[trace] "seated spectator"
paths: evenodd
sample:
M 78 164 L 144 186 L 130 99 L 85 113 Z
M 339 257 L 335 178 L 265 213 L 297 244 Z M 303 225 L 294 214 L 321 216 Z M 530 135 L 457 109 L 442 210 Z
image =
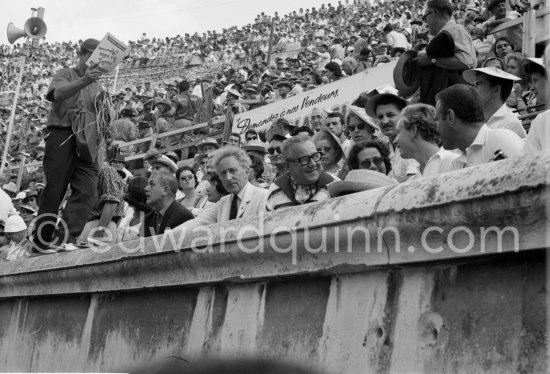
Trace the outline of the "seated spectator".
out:
M 466 81 L 474 86 L 482 101 L 484 109 L 484 118 L 487 126 L 492 129 L 508 129 L 514 132 L 522 138 L 525 138 L 526 133 L 521 122 L 516 115 L 506 106 L 505 101 L 510 95 L 514 83 L 521 79 L 497 68 L 479 68 L 465 71 L 463 75 Z
M 329 131 L 339 139 L 342 148 L 344 152 L 344 157 L 346 157 L 352 144 L 350 139 L 348 139 L 344 131 L 344 116 L 339 112 L 335 111 L 327 114 L 326 123 L 326 129 Z
M 396 134 L 396 127 L 401 115 L 402 110 L 406 107 L 407 103 L 403 98 L 391 93 L 381 93 L 369 99 L 365 105 L 365 109 L 368 115 L 376 119 L 376 123 L 380 130 L 389 140 L 390 145 L 392 168 L 391 173 L 388 175 L 400 183 L 404 182 L 409 178 L 415 176 L 418 172 L 418 165 L 417 161 L 411 158 L 405 160 L 402 156 L 399 149 L 393 147 Z
M 309 136 L 300 135 L 285 140 L 282 145 L 282 153 L 283 159 L 288 165 L 288 171 L 274 181 L 269 190 L 269 196 L 267 200 L 267 210 L 276 210 L 284 207 L 293 206 L 326 200 L 330 197 L 328 192 L 327 185 L 331 182 L 338 179 L 321 169 L 321 154 L 316 150 L 315 145 Z
M 325 125 L 326 117 L 327 116 L 326 112 L 322 109 L 318 108 L 313 108 L 309 118 L 309 122 L 313 131 L 315 132 L 319 132 Z
M 27 237 L 28 232 L 27 227 L 22 217 L 18 215 L 12 215 L 6 219 L 4 226 L 4 232 L 9 242 L 8 246 L 5 250 L 5 261 L 12 261 L 21 258 L 30 257 L 29 248 Z
M 419 167 L 419 175 L 426 177 L 441 174 L 452 170 L 452 162 L 458 157 L 457 153 L 446 150 L 440 146 L 441 141 L 437 126 L 435 107 L 424 104 L 414 104 L 404 108 L 397 126 L 397 134 L 394 141 L 399 148 L 400 153 L 403 158 L 417 160 Z
M 506 57 L 505 56 L 509 54 L 514 52 L 514 46 L 510 40 L 506 37 L 502 36 L 504 37 L 499 37 L 495 42 L 493 46 L 493 51 L 494 55 L 502 60 Z
M 374 122 L 372 118 L 368 116 L 364 109 L 351 105 L 348 108 L 348 113 L 345 121 L 347 125 L 347 128 L 351 135 L 351 138 L 354 144 L 359 144 L 373 139 L 375 135 L 379 130 L 378 126 Z
M 231 133 L 227 142 L 228 145 L 239 147 L 241 146 L 241 139 L 239 134 L 237 133 Z
M 274 135 L 269 143 L 268 150 L 269 158 L 273 167 L 275 167 L 275 175 L 273 176 L 274 180 L 284 174 L 287 170 L 288 165 L 283 159 L 282 154 L 282 150 L 281 148 L 282 144 L 286 138 L 282 136 L 278 135 Z
M 506 101 L 506 106 L 517 109 L 519 113 L 524 110 L 527 106 L 526 98 L 529 94 L 531 77 L 526 72 L 524 67 L 525 57 L 521 52 L 514 52 L 507 55 L 504 60 L 506 72 L 520 78 L 520 81 L 515 82 L 511 94 Z
M 326 75 L 328 78 L 330 83 L 331 82 L 336 81 L 344 77 L 344 75 L 340 66 L 337 62 L 332 61 L 325 65 Z
M 253 129 L 250 129 L 245 132 L 245 137 L 246 143 L 253 140 L 258 140 L 259 138 L 257 131 Z
M 327 130 L 323 129 L 315 135 L 313 139 L 318 152 L 321 154 L 321 163 L 323 170 L 335 176 L 338 176 L 341 170 L 341 165 L 340 161 L 344 159 L 345 162 L 344 152 L 339 139 L 333 134 Z
M 214 138 L 208 137 L 207 137 L 198 144 L 197 148 L 200 153 L 203 153 L 208 155 L 214 152 L 221 147 L 219 145 L 217 142 Z
M 539 114 L 533 121 L 526 139 L 523 152 L 528 153 L 534 153 L 542 151 L 546 151 L 550 149 L 550 129 L 549 125 L 550 121 L 550 110 L 546 110 L 545 112 Z M 550 72 L 550 45 L 546 47 L 545 52 L 544 60 L 546 67 L 546 72 Z M 550 86 L 547 81 L 546 86 L 546 99 L 550 101 Z
M 176 195 L 176 201 L 185 207 L 193 213 L 193 208 L 202 209 L 207 200 L 204 196 L 199 195 L 196 189 L 199 184 L 198 179 L 194 170 L 191 166 L 181 166 L 176 172 L 176 178 L 178 181 L 178 191 Z
M 129 209 L 129 213 L 121 220 L 117 229 L 117 242 L 122 242 L 134 239 L 144 235 L 144 233 L 139 231 L 144 228 L 144 216 L 152 210 L 147 204 L 147 197 L 145 193 L 145 188 L 148 183 L 148 179 L 141 176 L 137 176 L 129 180 L 127 191 L 123 198 L 128 204 L 131 209 Z
M 211 206 L 219 201 L 223 197 L 229 194 L 225 189 L 218 175 L 214 172 L 207 174 L 208 184 L 206 188 L 206 191 L 208 202 Z
M 356 59 L 354 57 L 348 56 L 343 59 L 341 68 L 346 74 L 346 75 L 350 76 L 358 72 L 355 71 L 355 70 L 358 64 Z
M 267 184 L 263 181 L 262 177 L 264 172 L 264 160 L 263 156 L 258 155 L 257 153 L 247 152 L 247 153 L 250 158 L 251 162 L 251 166 L 249 170 L 248 180 L 252 185 L 257 187 L 266 188 Z
M 531 75 L 532 79 L 532 91 L 535 95 L 536 106 L 541 105 L 545 108 L 547 107 L 547 99 L 550 99 L 546 94 L 550 91 L 549 87 L 550 83 L 548 79 L 548 75 L 541 58 L 527 58 L 528 62 L 525 66 L 526 72 Z M 539 110 L 541 108 L 536 108 Z
M 221 198 L 220 201 L 213 206 L 204 210 L 197 218 L 193 219 L 178 227 L 180 229 L 192 229 L 198 227 L 215 223 L 224 223 L 237 218 L 248 217 L 257 217 L 259 213 L 265 211 L 265 207 L 267 196 L 267 190 L 254 186 L 248 182 L 248 178 L 250 165 L 250 159 L 244 150 L 236 147 L 226 146 L 216 151 L 214 155 L 214 166 L 217 174 L 220 178 L 224 187 L 230 194 Z
M 391 172 L 390 152 L 385 144 L 378 140 L 373 140 L 356 144 L 351 148 L 347 161 L 348 170 L 367 169 L 381 173 L 385 175 Z
M 519 136 L 510 130 L 504 129 L 491 129 L 485 124 L 483 106 L 480 96 L 473 87 L 465 85 L 455 85 L 440 92 L 437 97 L 436 113 L 439 130 L 444 148 L 450 150 L 456 149 L 460 150 L 460 156 L 453 161 L 453 170 L 481 164 L 507 157 L 514 157 L 520 154 L 523 146 L 523 141 Z
M 177 180 L 173 174 L 165 170 L 159 170 L 153 172 L 145 189 L 146 201 L 152 211 L 145 216 L 143 228 L 141 231 L 145 237 L 163 234 L 165 230 L 173 228 L 193 219 L 192 213 L 182 205 L 175 201 L 175 197 L 178 186 Z
M 157 150 L 148 151 L 144 159 L 146 161 L 148 161 L 151 166 L 152 171 L 159 171 L 164 170 L 174 174 L 177 170 L 177 165 L 171 159 L 164 155 L 158 154 Z

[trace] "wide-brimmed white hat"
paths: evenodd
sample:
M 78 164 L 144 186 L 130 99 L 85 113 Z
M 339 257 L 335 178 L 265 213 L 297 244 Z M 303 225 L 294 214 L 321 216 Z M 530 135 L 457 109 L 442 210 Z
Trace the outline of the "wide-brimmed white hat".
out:
M 476 79 L 477 73 L 481 73 L 498 78 L 503 79 L 514 81 L 518 81 L 522 79 L 518 77 L 493 66 L 487 67 L 465 70 L 462 74 L 464 79 L 470 84 L 474 84 Z
M 22 217 L 18 215 L 12 215 L 7 218 L 4 225 L 4 232 L 9 233 L 15 233 L 23 231 L 23 230 L 27 229 L 27 227 Z
M 365 169 L 350 170 L 344 181 L 336 181 L 331 183 L 327 186 L 329 191 L 330 195 L 334 197 L 357 192 L 369 190 L 382 187 L 390 186 L 396 184 L 394 180 L 387 176 L 379 172 Z

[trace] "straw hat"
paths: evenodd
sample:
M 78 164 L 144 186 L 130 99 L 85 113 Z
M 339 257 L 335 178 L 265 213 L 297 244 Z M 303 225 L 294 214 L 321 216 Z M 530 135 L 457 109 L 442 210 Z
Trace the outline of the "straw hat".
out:
M 351 170 L 347 175 L 344 181 L 336 181 L 331 183 L 327 186 L 331 196 L 335 197 L 357 192 L 369 190 L 382 187 L 390 186 L 396 184 L 394 180 L 379 172 L 365 169 L 358 169 L 356 170 Z

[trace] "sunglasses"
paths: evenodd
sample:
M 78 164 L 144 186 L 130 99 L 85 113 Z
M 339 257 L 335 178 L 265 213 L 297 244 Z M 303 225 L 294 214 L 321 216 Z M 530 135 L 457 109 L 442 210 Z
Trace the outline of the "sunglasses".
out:
M 247 141 L 256 140 L 259 138 L 256 136 L 250 136 L 252 137 L 247 137 Z
M 360 166 L 363 168 L 369 169 L 373 162 L 376 166 L 380 166 L 384 163 L 384 159 L 381 157 L 375 157 L 371 159 L 366 159 L 361 162 Z
M 310 163 L 312 159 L 315 163 L 320 161 L 321 157 L 321 153 L 317 152 L 309 156 L 303 156 L 298 158 L 294 160 L 287 160 L 290 162 L 297 162 L 301 164 L 303 166 L 308 166 Z
M 189 175 L 187 176 L 180 176 L 180 180 L 184 180 L 189 181 L 187 180 L 191 180 L 195 177 L 193 175 Z
M 271 155 L 275 154 L 276 151 L 278 154 L 282 154 L 281 147 L 276 147 L 274 148 L 268 148 L 268 153 Z
M 350 125 L 348 125 L 347 129 L 351 132 L 355 131 L 356 127 L 358 130 L 362 130 L 366 128 L 367 126 L 367 124 L 365 123 L 360 123 L 356 126 Z

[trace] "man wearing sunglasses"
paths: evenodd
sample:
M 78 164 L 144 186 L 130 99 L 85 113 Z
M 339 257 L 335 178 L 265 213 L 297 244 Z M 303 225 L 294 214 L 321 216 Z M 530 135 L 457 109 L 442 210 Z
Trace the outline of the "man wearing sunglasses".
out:
M 333 181 L 338 179 L 323 170 L 320 162 L 322 154 L 318 152 L 311 138 L 306 135 L 299 135 L 294 137 L 287 139 L 282 143 L 282 156 L 288 167 L 288 171 L 275 180 L 270 188 L 267 203 L 267 210 L 274 210 L 286 207 L 306 204 L 325 200 L 330 198 L 327 185 Z

